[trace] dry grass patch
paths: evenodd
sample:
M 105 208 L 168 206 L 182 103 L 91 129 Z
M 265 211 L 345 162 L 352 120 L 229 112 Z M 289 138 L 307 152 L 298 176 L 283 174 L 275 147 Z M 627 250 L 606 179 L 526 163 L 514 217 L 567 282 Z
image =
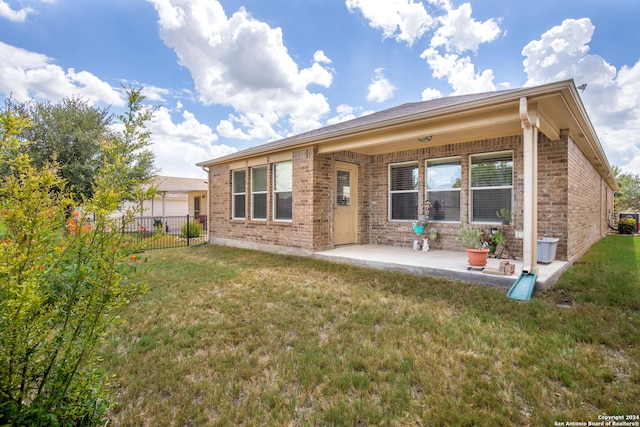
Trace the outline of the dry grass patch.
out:
M 333 264 L 317 260 L 208 246 L 148 254 L 151 290 L 123 316 L 127 322 L 111 335 L 103 353 L 110 373 L 115 375 L 111 425 L 456 425 L 552 425 L 554 420 L 596 419 L 598 413 L 631 413 L 640 396 L 638 336 L 639 310 L 574 302 L 571 309 L 557 307 L 553 293 L 524 303 L 508 300 L 500 290 L 455 282 Z M 627 322 L 612 329 L 598 323 L 606 313 L 609 322 Z

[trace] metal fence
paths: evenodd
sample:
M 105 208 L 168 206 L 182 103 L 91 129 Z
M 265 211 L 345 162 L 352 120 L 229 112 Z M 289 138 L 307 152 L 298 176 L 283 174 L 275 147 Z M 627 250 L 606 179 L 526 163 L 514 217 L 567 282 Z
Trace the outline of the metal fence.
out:
M 173 216 L 135 217 L 133 221 L 125 226 L 123 232 L 128 234 L 136 245 L 140 245 L 143 249 L 148 250 L 171 248 L 189 246 L 202 244 L 208 242 L 207 233 L 207 215 L 192 216 L 187 215 L 185 216 Z

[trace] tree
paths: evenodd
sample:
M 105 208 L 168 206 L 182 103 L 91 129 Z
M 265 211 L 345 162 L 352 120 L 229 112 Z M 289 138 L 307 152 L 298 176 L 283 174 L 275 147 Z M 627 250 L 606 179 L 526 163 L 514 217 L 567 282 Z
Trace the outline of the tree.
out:
M 621 173 L 620 169 L 616 166 L 613 167 L 614 176 L 617 182 L 619 189 L 614 194 L 614 200 L 617 212 L 631 211 L 634 212 L 640 211 L 640 176 L 629 173 Z
M 57 166 L 56 173 L 72 187 L 78 202 L 83 197 L 90 197 L 92 193 L 93 178 L 100 167 L 100 147 L 98 142 L 110 134 L 109 126 L 113 121 L 113 116 L 108 110 L 89 105 L 86 101 L 79 98 L 67 98 L 58 103 L 27 101 L 19 106 L 20 110 L 29 117 L 29 125 L 21 134 L 24 139 L 32 142 L 27 148 L 35 166 L 40 167 L 55 160 Z
M 102 386 L 102 375 L 96 349 L 102 337 L 124 307 L 145 289 L 136 272 L 137 263 L 130 256 L 137 249 L 131 246 L 121 228 L 124 223 L 109 216 L 132 191 L 145 183 L 136 172 L 138 153 L 146 149 L 148 142 L 143 135 L 135 108 L 130 109 L 128 125 L 120 138 L 112 136 L 100 139 L 100 167 L 92 181 L 92 196 L 83 198 L 83 203 L 70 219 L 67 214 L 68 207 L 75 203 L 55 163 L 37 166 L 30 155 L 30 143 L 20 136 L 30 123 L 13 108 L 0 112 L 0 163 L 6 168 L 0 179 L 0 425 L 103 425 L 107 404 Z
M 57 175 L 62 178 L 73 193 L 75 202 L 80 203 L 82 199 L 93 195 L 93 186 L 98 172 L 103 166 L 103 147 L 101 141 L 120 139 L 126 145 L 132 147 L 137 145 L 138 151 L 129 159 L 128 170 L 133 176 L 144 180 L 156 173 L 153 153 L 147 148 L 149 144 L 149 135 L 143 123 L 152 118 L 153 109 L 142 104 L 145 98 L 139 89 L 125 88 L 128 101 L 128 112 L 118 117 L 124 126 L 124 132 L 114 131 L 115 117 L 107 108 L 99 108 L 78 97 L 64 99 L 58 103 L 28 101 L 22 104 L 8 103 L 12 108 L 28 116 L 29 124 L 21 133 L 21 138 L 32 142 L 27 148 L 35 166 L 40 167 L 55 161 Z

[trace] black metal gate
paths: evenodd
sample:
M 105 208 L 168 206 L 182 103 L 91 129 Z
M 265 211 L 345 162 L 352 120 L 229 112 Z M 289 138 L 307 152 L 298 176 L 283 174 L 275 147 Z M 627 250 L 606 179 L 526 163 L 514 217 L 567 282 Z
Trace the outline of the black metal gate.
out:
M 130 236 L 132 243 L 144 250 L 149 250 L 171 248 L 189 246 L 203 244 L 208 241 L 208 235 L 207 231 L 208 225 L 206 215 L 193 216 L 187 215 L 185 216 L 173 216 L 135 217 L 132 222 L 123 228 L 123 232 Z

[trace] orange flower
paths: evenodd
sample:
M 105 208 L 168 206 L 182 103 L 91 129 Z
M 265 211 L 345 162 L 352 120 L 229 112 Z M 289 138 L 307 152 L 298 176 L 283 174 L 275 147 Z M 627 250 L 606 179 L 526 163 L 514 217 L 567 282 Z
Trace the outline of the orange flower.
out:
M 136 260 L 137 262 L 137 257 L 134 255 L 133 254 L 130 258 L 131 260 L 135 262 Z

